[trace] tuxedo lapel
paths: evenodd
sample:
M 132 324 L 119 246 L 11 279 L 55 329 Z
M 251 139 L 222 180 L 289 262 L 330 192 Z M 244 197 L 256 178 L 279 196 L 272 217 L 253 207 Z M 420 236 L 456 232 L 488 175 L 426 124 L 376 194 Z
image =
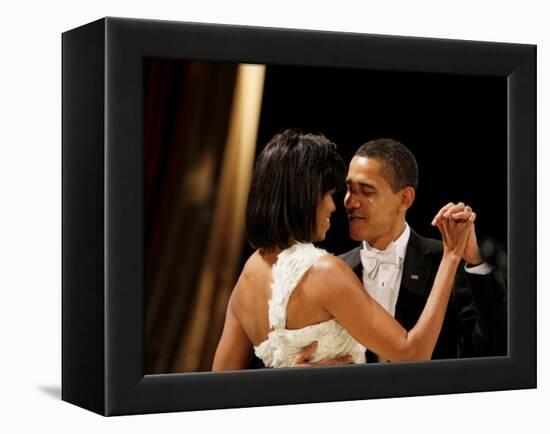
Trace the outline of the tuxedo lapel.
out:
M 411 228 L 411 232 L 404 260 L 403 271 L 395 312 L 395 318 L 409 331 L 416 323 L 423 309 L 430 290 L 433 271 L 432 253 L 430 247 L 424 243 L 422 239 Z

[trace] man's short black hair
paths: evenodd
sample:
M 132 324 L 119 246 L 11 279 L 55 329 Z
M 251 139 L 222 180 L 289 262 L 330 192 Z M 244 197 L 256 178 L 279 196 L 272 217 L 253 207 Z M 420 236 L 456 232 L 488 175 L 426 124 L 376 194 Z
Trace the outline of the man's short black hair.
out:
M 408 186 L 412 187 L 416 190 L 418 187 L 418 166 L 415 158 L 409 149 L 397 140 L 386 138 L 380 138 L 368 142 L 363 145 L 356 151 L 355 156 L 362 157 L 376 158 L 382 161 L 381 175 L 390 185 L 394 193 Z
M 310 242 L 316 228 L 316 220 L 318 201 L 330 190 L 343 188 L 345 182 L 346 166 L 336 150 L 336 145 L 321 134 L 305 133 L 296 129 L 287 129 L 275 135 L 262 151 L 257 159 L 253 173 L 246 211 L 246 221 L 248 240 L 253 247 L 259 249 L 284 248 L 288 246 L 290 241 Z

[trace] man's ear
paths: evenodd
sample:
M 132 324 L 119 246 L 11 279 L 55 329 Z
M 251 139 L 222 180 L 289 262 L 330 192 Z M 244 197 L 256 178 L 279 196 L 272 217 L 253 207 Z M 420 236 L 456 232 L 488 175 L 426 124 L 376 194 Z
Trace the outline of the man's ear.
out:
M 401 190 L 401 194 L 402 204 L 405 208 L 405 211 L 409 209 L 412 205 L 415 199 L 415 189 L 409 186 L 408 186 Z

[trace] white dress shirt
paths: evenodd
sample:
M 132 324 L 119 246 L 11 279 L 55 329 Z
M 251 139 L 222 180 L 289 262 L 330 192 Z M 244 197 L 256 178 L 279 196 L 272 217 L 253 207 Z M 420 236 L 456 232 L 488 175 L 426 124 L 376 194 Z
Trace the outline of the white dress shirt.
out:
M 403 266 L 406 250 L 410 235 L 410 228 L 406 222 L 405 228 L 401 234 L 395 241 L 391 242 L 385 250 L 381 251 L 371 246 L 367 241 L 363 241 L 363 245 L 361 251 L 361 258 L 363 265 L 363 284 L 369 294 L 393 316 L 395 315 L 395 308 L 399 291 L 403 270 Z M 372 253 L 385 255 L 390 249 L 395 251 L 396 265 L 386 264 L 381 264 L 378 272 L 372 279 L 372 273 L 368 273 L 366 265 L 366 254 Z

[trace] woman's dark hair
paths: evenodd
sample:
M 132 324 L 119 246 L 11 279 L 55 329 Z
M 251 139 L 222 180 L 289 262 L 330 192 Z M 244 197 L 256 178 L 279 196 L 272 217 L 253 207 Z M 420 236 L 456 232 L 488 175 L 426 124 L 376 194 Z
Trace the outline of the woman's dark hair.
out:
M 341 157 L 336 151 L 336 145 L 321 134 L 305 133 L 295 129 L 287 129 L 275 135 L 262 151 L 256 161 L 249 193 L 246 214 L 246 221 L 248 240 L 253 247 L 259 249 L 286 248 L 291 240 L 299 242 L 310 242 L 316 227 L 317 204 L 324 194 L 334 189 L 338 190 L 344 186 L 346 167 Z

